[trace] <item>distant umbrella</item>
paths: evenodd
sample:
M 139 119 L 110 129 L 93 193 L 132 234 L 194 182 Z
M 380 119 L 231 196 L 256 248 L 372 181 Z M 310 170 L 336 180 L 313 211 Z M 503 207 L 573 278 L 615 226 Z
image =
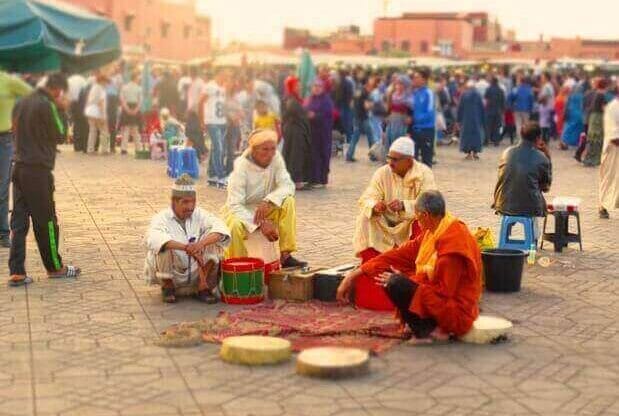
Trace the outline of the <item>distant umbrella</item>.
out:
M 71 73 L 92 70 L 103 66 L 119 58 L 121 54 L 120 37 L 116 24 L 110 20 L 90 13 L 68 4 L 50 0 L 43 2 L 31 0 L 0 0 L 0 68 L 10 71 L 21 72 L 41 72 L 55 70 L 61 70 Z
M 316 71 L 310 53 L 306 50 L 304 50 L 301 55 L 300 63 L 297 69 L 297 75 L 299 79 L 301 87 L 301 94 L 304 98 L 310 95 L 312 83 L 316 77 Z
M 145 113 L 151 110 L 152 104 L 152 96 L 151 92 L 152 86 L 151 78 L 150 63 L 149 61 L 145 61 L 143 67 L 141 80 L 142 96 L 142 105 L 141 112 Z

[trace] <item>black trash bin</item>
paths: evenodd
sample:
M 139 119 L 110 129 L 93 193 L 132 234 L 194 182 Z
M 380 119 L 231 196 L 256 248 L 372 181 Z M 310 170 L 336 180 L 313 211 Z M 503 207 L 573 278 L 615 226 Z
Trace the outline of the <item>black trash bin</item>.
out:
M 524 261 L 528 254 L 526 251 L 513 249 L 504 249 L 496 248 L 482 251 L 482 257 L 486 289 L 491 292 L 517 292 L 521 289 L 521 284 Z

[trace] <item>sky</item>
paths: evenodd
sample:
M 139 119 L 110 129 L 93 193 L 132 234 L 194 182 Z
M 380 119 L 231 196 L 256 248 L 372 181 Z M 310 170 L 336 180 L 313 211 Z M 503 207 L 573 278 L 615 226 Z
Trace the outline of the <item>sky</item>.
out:
M 371 34 L 373 20 L 383 15 L 384 0 L 198 0 L 198 8 L 211 16 L 213 25 L 212 36 L 224 44 L 237 40 L 254 44 L 281 44 L 284 27 L 310 28 L 315 31 L 328 31 L 339 26 L 354 24 L 359 25 L 364 33 Z M 578 35 L 584 38 L 619 39 L 619 0 L 587 0 L 581 3 L 574 0 L 389 0 L 388 16 L 398 16 L 404 12 L 447 11 L 486 11 L 497 17 L 504 27 L 516 30 L 517 38 L 521 40 L 538 39 L 541 33 L 546 37 L 574 37 Z

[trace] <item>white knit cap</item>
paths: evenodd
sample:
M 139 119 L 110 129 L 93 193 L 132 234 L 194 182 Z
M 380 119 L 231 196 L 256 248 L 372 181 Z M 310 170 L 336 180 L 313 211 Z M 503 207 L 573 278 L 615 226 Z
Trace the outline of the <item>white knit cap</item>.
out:
M 196 190 L 195 183 L 191 177 L 191 176 L 184 172 L 178 179 L 176 179 L 172 186 L 172 197 L 189 197 L 196 196 Z
M 395 140 L 392 144 L 389 150 L 400 154 L 413 157 L 415 152 L 415 148 L 414 143 L 410 137 L 406 136 L 402 136 Z

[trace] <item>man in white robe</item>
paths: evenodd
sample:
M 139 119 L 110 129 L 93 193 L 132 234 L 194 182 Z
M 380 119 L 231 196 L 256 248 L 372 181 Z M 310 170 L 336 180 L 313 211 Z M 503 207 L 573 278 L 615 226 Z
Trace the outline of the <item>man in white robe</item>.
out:
M 408 137 L 404 136 L 395 140 L 389 150 L 387 158 L 388 164 L 378 169 L 373 176 L 370 183 L 359 200 L 360 213 L 357 218 L 353 242 L 355 255 L 366 261 L 378 254 L 382 253 L 400 245 L 410 239 L 412 223 L 415 217 L 414 212 L 414 207 L 417 197 L 425 191 L 436 189 L 433 173 L 431 169 L 422 163 L 414 161 L 414 142 Z
M 600 201 L 599 216 L 603 219 L 609 219 L 609 214 L 608 210 L 619 208 L 619 96 L 617 96 L 605 107 L 604 118 L 604 142 L 599 173 L 600 177 L 599 195 Z
M 270 242 L 278 241 L 281 255 L 280 260 L 282 267 L 302 267 L 307 264 L 296 259 L 290 253 L 297 251 L 296 238 L 296 229 L 295 186 L 286 168 L 285 162 L 277 150 L 277 134 L 270 130 L 255 130 L 248 139 L 249 148 L 235 161 L 234 168 L 229 178 L 226 204 L 223 209 L 223 215 L 232 237 L 231 245 L 226 252 L 226 258 L 247 256 L 246 240 L 251 233 L 259 232 Z
M 185 174 L 175 181 L 172 190 L 172 206 L 155 215 L 151 222 L 145 240 L 148 250 L 145 263 L 144 273 L 148 283 L 161 285 L 163 301 L 169 303 L 176 302 L 176 293 L 183 294 L 197 293 L 198 299 L 206 303 L 216 303 L 217 299 L 213 293 L 219 282 L 219 265 L 224 250 L 230 243 L 231 237 L 225 223 L 214 215 L 196 206 L 196 194 L 194 182 L 189 175 Z

